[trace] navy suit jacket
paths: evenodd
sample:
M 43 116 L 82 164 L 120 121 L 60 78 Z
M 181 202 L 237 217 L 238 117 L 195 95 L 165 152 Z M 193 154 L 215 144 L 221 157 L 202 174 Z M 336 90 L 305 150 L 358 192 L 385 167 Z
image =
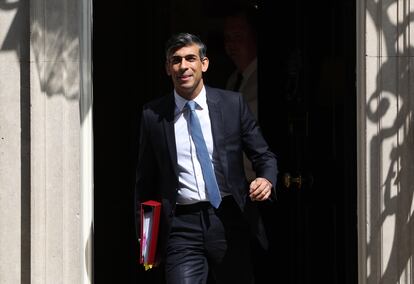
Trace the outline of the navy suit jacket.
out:
M 258 177 L 267 178 L 275 187 L 277 175 L 277 164 L 275 155 L 271 152 L 252 113 L 243 99 L 240 93 L 205 86 L 214 143 L 214 157 L 217 157 L 224 175 L 227 188 L 233 196 L 251 227 L 253 234 L 257 236 L 259 241 L 263 247 L 267 248 L 268 244 L 263 225 L 255 202 L 251 201 L 249 197 L 249 184 L 245 176 L 243 162 L 243 150 L 251 160 Z M 151 199 L 162 201 L 162 208 L 157 255 L 162 258 L 175 207 L 178 184 L 177 158 L 174 125 L 174 118 L 175 104 L 174 95 L 172 94 L 153 101 L 145 105 L 142 112 L 140 134 L 139 155 L 136 176 L 135 200 L 136 210 L 136 225 L 137 235 L 140 231 L 140 216 L 139 203 Z M 274 188 L 271 197 L 275 198 Z

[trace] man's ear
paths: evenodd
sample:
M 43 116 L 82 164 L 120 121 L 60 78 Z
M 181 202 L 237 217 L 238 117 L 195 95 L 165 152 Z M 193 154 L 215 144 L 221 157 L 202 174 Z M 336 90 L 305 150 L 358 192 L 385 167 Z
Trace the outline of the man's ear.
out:
M 205 57 L 201 60 L 202 62 L 202 72 L 206 72 L 208 70 L 209 64 L 209 59 L 206 57 Z

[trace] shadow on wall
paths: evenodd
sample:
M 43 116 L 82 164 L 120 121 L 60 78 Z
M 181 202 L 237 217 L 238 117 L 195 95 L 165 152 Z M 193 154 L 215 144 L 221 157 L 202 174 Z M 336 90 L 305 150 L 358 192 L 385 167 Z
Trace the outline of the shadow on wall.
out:
M 62 95 L 71 100 L 75 100 L 79 99 L 79 76 L 80 72 L 79 59 L 79 20 L 67 19 L 68 15 L 79 16 L 79 11 L 77 2 L 67 2 L 62 1 L 52 4 L 55 6 L 61 5 L 53 9 L 48 9 L 43 22 L 31 22 L 30 43 L 33 51 L 32 55 L 37 67 L 38 76 L 41 89 L 47 96 Z M 13 10 L 17 9 L 15 16 L 6 36 L 4 41 L 1 46 L 1 50 L 15 50 L 20 60 L 30 60 L 23 55 L 29 54 L 28 46 L 24 43 L 30 39 L 20 35 L 28 35 L 21 30 L 30 29 L 28 21 L 29 17 L 29 6 L 23 7 L 25 1 L 9 2 L 5 0 L 0 0 L 0 10 Z M 36 21 L 41 17 L 33 19 Z
M 404 46 L 397 44 L 396 39 L 402 44 L 401 37 L 407 38 L 410 31 L 409 27 L 412 14 L 406 14 L 404 18 L 397 23 L 389 18 L 392 9 L 396 9 L 397 5 L 396 1 L 380 1 L 381 4 L 369 1 L 368 11 L 378 31 L 383 31 L 384 45 L 383 49 L 389 54 L 398 56 L 381 57 L 385 60 L 381 65 L 376 77 L 377 89 L 369 94 L 366 110 L 368 120 L 374 124 L 381 126 L 378 131 L 371 136 L 368 155 L 371 160 L 367 161 L 371 176 L 367 177 L 369 186 L 367 194 L 370 194 L 370 202 L 366 213 L 369 217 L 367 247 L 366 263 L 370 268 L 367 277 L 367 283 L 397 283 L 402 279 L 409 277 L 408 282 L 413 282 L 412 264 L 413 252 L 412 232 L 414 228 L 413 219 L 413 200 L 414 184 L 411 179 L 414 171 L 414 159 L 412 154 L 414 147 L 413 115 L 414 107 L 410 92 L 413 79 L 411 71 L 414 66 L 411 57 L 414 52 L 414 47 L 409 45 L 409 41 L 404 41 Z M 388 12 L 377 18 L 378 8 Z M 394 31 L 399 31 L 396 37 Z

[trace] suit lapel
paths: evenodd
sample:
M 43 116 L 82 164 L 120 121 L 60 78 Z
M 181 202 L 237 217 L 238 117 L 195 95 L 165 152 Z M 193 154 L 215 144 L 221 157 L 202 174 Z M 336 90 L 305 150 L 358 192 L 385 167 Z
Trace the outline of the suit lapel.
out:
M 225 132 L 222 113 L 222 110 L 220 106 L 220 97 L 211 89 L 206 87 L 207 102 L 209 109 L 212 131 L 214 144 L 214 148 L 218 155 L 215 156 L 219 158 L 223 173 L 226 177 L 228 176 L 227 157 L 226 153 Z
M 178 174 L 177 169 L 177 159 L 176 146 L 174 126 L 174 114 L 175 108 L 174 95 L 169 95 L 168 97 L 169 103 L 168 101 L 168 106 L 165 110 L 165 120 L 163 120 L 164 131 L 170 159 L 171 164 L 175 174 L 177 175 Z

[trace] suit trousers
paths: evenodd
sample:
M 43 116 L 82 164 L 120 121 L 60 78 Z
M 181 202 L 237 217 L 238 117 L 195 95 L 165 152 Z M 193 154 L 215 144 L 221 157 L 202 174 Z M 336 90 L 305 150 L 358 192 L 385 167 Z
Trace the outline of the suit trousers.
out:
M 171 284 L 190 284 L 207 283 L 207 279 L 214 279 L 214 284 L 227 283 L 249 284 L 254 283 L 250 244 L 251 236 L 249 227 L 234 199 L 230 196 L 224 198 L 218 209 L 214 209 L 208 202 L 201 202 L 190 205 L 177 205 L 168 241 L 165 263 L 166 283 Z

